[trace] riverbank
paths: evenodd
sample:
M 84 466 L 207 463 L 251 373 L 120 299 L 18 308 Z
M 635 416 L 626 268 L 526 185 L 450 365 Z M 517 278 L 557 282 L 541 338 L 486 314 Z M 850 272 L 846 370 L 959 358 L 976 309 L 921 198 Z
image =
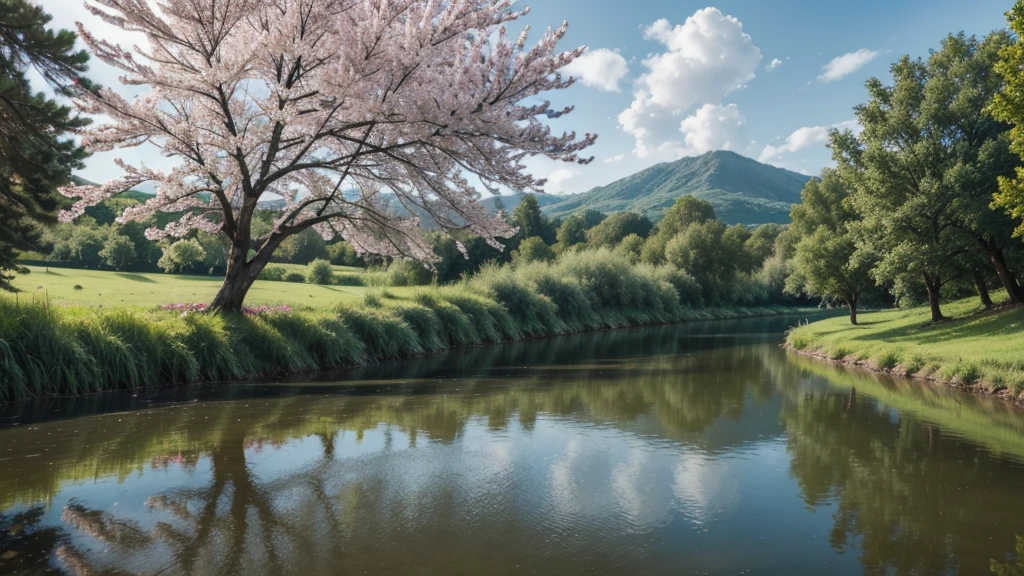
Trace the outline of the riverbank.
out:
M 516 268 L 492 267 L 457 285 L 399 291 L 371 289 L 360 298 L 318 308 L 256 308 L 243 315 L 211 315 L 185 305 L 171 310 L 136 307 L 81 308 L 55 306 L 42 301 L 26 302 L 7 296 L 0 298 L 0 401 L 42 396 L 87 394 L 113 390 L 205 382 L 248 381 L 292 376 L 424 355 L 455 348 L 622 327 L 788 313 L 794 309 L 780 306 L 756 306 L 721 308 L 685 306 L 677 288 L 657 269 L 634 266 L 607 251 L 595 251 L 566 263 L 538 264 Z
M 975 392 L 994 394 L 1019 402 L 1024 391 L 1024 307 L 986 310 L 973 299 L 944 304 L 943 310 L 950 320 L 935 324 L 931 323 L 927 307 L 862 314 L 860 326 L 850 325 L 847 318 L 832 318 L 796 327 L 787 334 L 786 346 L 797 353 L 839 363 L 858 366 L 874 371 L 962 388 Z

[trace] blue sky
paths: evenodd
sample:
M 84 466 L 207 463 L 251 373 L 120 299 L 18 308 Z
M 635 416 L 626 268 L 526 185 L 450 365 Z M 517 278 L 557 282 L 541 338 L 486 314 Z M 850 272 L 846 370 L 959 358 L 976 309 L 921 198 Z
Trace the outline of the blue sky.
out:
M 722 147 L 787 168 L 812 174 L 831 163 L 821 136 L 829 125 L 853 126 L 852 106 L 865 99 L 864 81 L 874 75 L 887 79 L 889 64 L 903 54 L 924 57 L 947 33 L 960 31 L 980 35 L 1005 26 L 1003 13 L 1011 6 L 1011 0 L 904 0 L 843 2 L 828 0 L 723 1 L 712 4 L 682 0 L 539 0 L 519 3 L 532 8 L 524 23 L 532 25 L 534 41 L 544 28 L 570 21 L 564 48 L 587 45 L 591 52 L 571 70 L 583 80 L 556 98 L 556 104 L 575 103 L 575 112 L 556 121 L 557 128 L 601 134 L 592 152 L 597 158 L 588 166 L 567 166 L 540 159 L 530 162 L 535 175 L 550 178 L 547 192 L 576 194 L 663 161 Z M 93 181 L 104 181 L 118 175 L 112 159 L 117 156 L 162 168 L 166 161 L 149 149 L 94 155 L 81 175 Z M 71 28 L 78 19 L 99 33 L 117 33 L 84 10 L 78 0 L 40 0 L 44 8 L 54 16 L 54 25 Z M 103 84 L 114 86 L 116 73 L 95 62 L 93 75 Z

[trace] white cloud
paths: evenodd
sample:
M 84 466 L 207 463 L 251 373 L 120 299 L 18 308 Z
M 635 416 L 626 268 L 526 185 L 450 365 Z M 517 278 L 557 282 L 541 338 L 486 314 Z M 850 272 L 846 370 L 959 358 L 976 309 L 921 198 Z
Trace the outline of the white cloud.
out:
M 604 159 L 602 163 L 608 164 L 622 162 L 625 158 L 625 154 L 621 153 Z
M 628 66 L 626 60 L 618 53 L 608 49 L 602 48 L 588 51 L 565 67 L 564 71 L 581 81 L 584 85 L 608 92 L 619 92 L 619 82 L 628 74 Z
M 578 176 L 580 172 L 566 168 L 559 168 L 550 173 L 547 178 L 547 182 L 545 186 L 545 192 L 555 194 L 560 194 L 568 192 L 567 183 Z
M 778 58 L 773 58 L 766 66 L 766 71 L 771 72 L 780 67 L 784 62 Z
M 796 152 L 812 146 L 825 144 L 828 138 L 828 131 L 833 128 L 841 130 L 849 129 L 859 132 L 861 126 L 854 120 L 849 120 L 840 123 L 824 126 L 801 127 L 789 135 L 780 146 L 766 145 L 757 159 L 762 162 L 770 162 L 775 161 L 784 154 Z
M 822 73 L 817 78 L 819 82 L 826 83 L 836 81 L 858 70 L 876 58 L 881 52 L 866 49 L 861 49 L 854 52 L 847 53 L 832 59 L 829 63 L 822 67 Z
M 738 19 L 723 14 L 715 7 L 698 11 L 681 25 L 672 26 L 666 19 L 659 20 L 644 30 L 646 38 L 661 43 L 666 51 L 648 56 L 643 63 L 647 70 L 637 81 L 637 88 L 631 106 L 619 115 L 620 127 L 635 138 L 635 155 L 643 158 L 654 152 L 675 153 L 685 147 L 676 128 L 685 113 L 696 105 L 707 103 L 719 105 L 724 96 L 743 87 L 753 78 L 762 58 L 760 50 L 756 47 Z
M 684 135 L 684 147 L 682 153 L 686 155 L 698 155 L 713 150 L 729 150 L 734 148 L 738 142 L 741 130 L 745 122 L 736 105 L 732 104 L 725 106 L 710 104 L 705 104 L 692 115 L 684 119 L 680 124 L 680 130 Z

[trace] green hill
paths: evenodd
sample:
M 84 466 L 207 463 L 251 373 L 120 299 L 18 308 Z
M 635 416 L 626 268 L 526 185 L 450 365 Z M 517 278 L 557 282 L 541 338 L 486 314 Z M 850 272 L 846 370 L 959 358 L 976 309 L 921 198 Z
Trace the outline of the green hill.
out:
M 689 195 L 706 200 L 713 205 L 719 218 L 730 224 L 788 223 L 791 204 L 800 202 L 800 191 L 811 177 L 765 164 L 729 151 L 713 151 L 697 157 L 686 157 L 674 162 L 658 164 L 628 177 L 543 207 L 543 211 L 550 217 L 563 217 L 582 209 L 592 209 L 607 213 L 627 210 L 643 213 L 657 220 L 680 196 Z

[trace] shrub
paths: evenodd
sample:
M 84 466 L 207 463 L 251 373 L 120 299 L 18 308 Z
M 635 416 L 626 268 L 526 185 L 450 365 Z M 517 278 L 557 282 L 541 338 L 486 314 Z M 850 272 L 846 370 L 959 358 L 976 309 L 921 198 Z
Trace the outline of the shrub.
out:
M 329 261 L 321 259 L 316 259 L 310 265 L 306 277 L 307 282 L 311 284 L 324 285 L 329 285 L 333 283 L 334 271 Z
M 287 282 L 296 283 L 305 283 L 306 277 L 302 273 L 298 272 L 289 272 L 284 275 L 283 280 Z
M 537 336 L 562 333 L 566 331 L 566 325 L 558 318 L 556 309 L 550 300 L 535 291 L 529 283 L 518 277 L 512 269 L 491 264 L 484 267 L 471 281 L 471 285 L 480 291 L 491 296 L 504 306 L 520 331 L 526 336 Z
M 260 280 L 273 281 L 283 281 L 288 272 L 285 267 L 276 265 L 268 265 L 263 270 L 258 277 Z
M 395 287 L 416 286 L 427 285 L 431 283 L 433 278 L 432 272 L 422 264 L 411 260 L 403 259 L 392 262 L 387 271 L 386 279 L 386 285 Z
M 528 264 L 532 262 L 550 262 L 555 260 L 555 253 L 553 249 L 545 243 L 543 239 L 537 236 L 533 236 L 525 239 L 520 244 L 518 249 L 512 252 L 511 257 L 513 262 L 518 265 Z
M 347 286 L 356 287 L 365 285 L 364 279 L 360 275 L 352 274 L 334 274 L 332 284 L 339 286 Z

